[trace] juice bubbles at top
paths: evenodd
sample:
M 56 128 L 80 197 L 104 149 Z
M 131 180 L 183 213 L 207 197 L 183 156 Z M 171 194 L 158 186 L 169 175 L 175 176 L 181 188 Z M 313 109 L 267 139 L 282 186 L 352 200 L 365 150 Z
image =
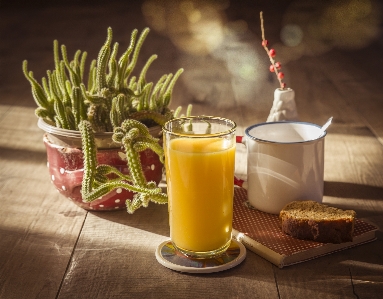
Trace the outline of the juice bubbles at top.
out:
M 181 138 L 171 140 L 165 149 L 167 178 L 169 202 L 168 206 L 169 212 L 170 236 L 173 242 L 179 249 L 194 252 L 206 252 L 216 250 L 230 243 L 232 227 L 233 201 L 233 182 L 235 158 L 235 143 L 228 139 L 215 137 L 213 138 Z

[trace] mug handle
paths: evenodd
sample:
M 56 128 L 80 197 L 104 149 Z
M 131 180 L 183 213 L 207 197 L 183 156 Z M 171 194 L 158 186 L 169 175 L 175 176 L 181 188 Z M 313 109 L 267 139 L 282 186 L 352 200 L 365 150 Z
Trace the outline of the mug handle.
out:
M 238 178 L 234 176 L 234 185 L 239 186 L 237 187 L 241 187 L 247 189 L 245 188 L 246 186 L 246 181 L 242 180 L 243 179 L 238 179 Z
M 244 137 L 245 136 L 236 136 L 236 143 L 244 143 L 244 139 L 245 141 Z
M 234 176 L 234 185 L 241 187 L 246 189 L 247 187 L 247 182 Z M 245 145 L 245 140 L 244 136 L 236 136 L 236 143 L 241 143 Z

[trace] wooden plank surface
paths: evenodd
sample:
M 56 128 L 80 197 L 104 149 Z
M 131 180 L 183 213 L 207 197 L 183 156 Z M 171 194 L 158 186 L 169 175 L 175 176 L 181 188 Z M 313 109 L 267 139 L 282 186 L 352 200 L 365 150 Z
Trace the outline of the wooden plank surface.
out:
M 182 274 L 165 268 L 157 262 L 154 253 L 158 245 L 169 238 L 169 232 L 167 206 L 150 204 L 148 208 L 139 210 L 132 215 L 128 215 L 124 212 L 100 213 L 89 213 L 82 232 L 58 298 L 109 298 L 143 297 L 148 298 L 170 297 L 185 298 L 230 298 L 261 297 L 266 294 L 268 298 L 278 298 L 271 264 L 256 255 L 249 254 L 246 260 L 239 266 L 221 273 L 211 274 Z
M 375 137 L 366 127 L 352 128 L 334 124 L 326 138 L 325 149 L 325 179 L 324 202 L 330 205 L 344 209 L 354 209 L 357 213 L 357 217 L 373 224 L 381 229 L 383 225 L 382 209 L 383 183 L 381 175 L 383 168 L 383 148 Z M 281 297 L 288 297 L 292 293 L 296 294 L 297 298 L 355 298 L 356 294 L 360 298 L 380 298 L 383 285 L 382 278 L 377 273 L 383 270 L 382 263 L 383 258 L 382 253 L 383 245 L 382 234 L 378 232 L 378 239 L 372 243 L 364 245 L 315 260 L 278 271 L 276 275 Z
M 0 184 L 0 200 L 1 204 L 0 217 L 0 298 L 55 298 L 60 287 L 61 281 L 69 262 L 86 214 L 87 213 L 59 195 L 50 182 L 46 161 L 46 154 L 42 139 L 42 131 L 38 129 L 32 108 L 13 106 L 9 107 L 1 105 L 2 114 L 0 118 L 0 124 L 2 131 L 0 138 L 0 163 L 1 167 Z
M 383 94 L 381 87 L 382 77 L 378 68 L 383 62 L 380 54 L 383 46 L 381 20 L 375 24 L 376 14 L 372 13 L 368 23 L 363 16 L 359 20 L 348 18 L 353 14 L 343 15 L 349 1 L 327 4 L 303 1 L 195 1 L 180 5 L 182 1 L 134 1 L 82 2 L 70 1 L 66 4 L 53 4 L 47 1 L 17 6 L 17 1 L 0 3 L 0 126 L 0 205 L 0 298 L 165 298 L 380 298 L 383 291 Z M 21 71 L 21 61 L 26 58 L 37 79 L 53 68 L 52 41 L 57 38 L 72 54 L 76 49 L 88 50 L 90 59 L 95 57 L 106 36 L 106 28 L 111 25 L 121 49 L 127 47 L 131 29 L 153 28 L 145 43 L 138 63 L 138 70 L 152 53 L 160 55 L 148 72 L 148 80 L 156 80 L 164 73 L 174 72 L 181 67 L 186 68 L 175 88 L 172 107 L 193 103 L 193 114 L 213 114 L 232 119 L 238 124 L 237 135 L 243 135 L 245 128 L 252 124 L 265 121 L 272 105 L 274 89 L 278 86 L 274 75 L 268 72 L 269 63 L 260 43 L 259 10 L 264 10 L 266 35 L 283 66 L 287 84 L 295 90 L 297 107 L 301 120 L 322 124 L 332 115 L 335 121 L 328 131 L 325 147 L 325 202 L 338 207 L 356 209 L 359 218 L 378 226 L 377 238 L 374 242 L 308 262 L 280 269 L 250 251 L 242 264 L 225 272 L 206 275 L 181 274 L 163 267 L 156 261 L 154 252 L 158 244 L 169 237 L 167 206 L 153 204 L 130 215 L 123 211 L 89 213 L 77 207 L 56 192 L 49 180 L 41 129 L 37 128 L 30 88 Z M 302 44 L 292 48 L 284 46 L 280 39 L 281 27 L 291 23 L 300 25 L 305 35 Z M 246 179 L 246 148 L 240 144 L 237 148 L 236 176 Z M 205 26 L 186 26 L 191 20 L 198 21 L 198 14 L 186 14 L 190 8 L 200 12 Z M 330 12 L 335 11 L 350 23 L 365 22 L 349 29 Z M 370 3 L 374 12 L 383 7 L 376 1 L 362 1 L 354 4 Z M 349 41 L 353 39 L 359 42 L 368 40 L 363 47 L 351 48 Z M 154 15 L 147 14 L 151 6 L 156 8 Z M 203 48 L 210 49 L 209 53 L 195 52 Z M 380 33 L 368 39 L 373 29 Z M 321 32 L 315 31 L 315 25 L 323 26 Z
M 382 111 L 382 93 L 378 83 L 380 76 L 372 78 L 367 65 L 362 62 L 356 65 L 354 61 L 362 53 L 346 53 L 334 50 L 320 57 L 302 57 L 298 60 L 289 63 L 290 74 L 293 74 L 291 83 L 296 93 L 296 100 L 299 113 L 301 119 L 319 124 L 324 123 L 329 116 L 334 116 L 333 124 L 329 128 L 325 143 L 325 179 L 324 202 L 336 207 L 356 210 L 359 217 L 379 227 L 378 241 L 323 258 L 278 271 L 276 277 L 281 297 L 289 298 L 293 292 L 297 298 L 380 298 L 383 287 L 383 282 L 377 273 L 382 270 L 382 255 L 383 243 L 381 231 L 383 226 L 382 215 L 383 182 L 382 178 L 383 168 L 383 150 L 380 137 L 382 120 L 378 111 Z

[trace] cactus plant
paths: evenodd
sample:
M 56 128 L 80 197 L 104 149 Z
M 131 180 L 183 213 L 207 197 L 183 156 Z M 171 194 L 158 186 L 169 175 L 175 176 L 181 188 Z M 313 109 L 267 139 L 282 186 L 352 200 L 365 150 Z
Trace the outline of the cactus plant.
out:
M 84 156 L 84 172 L 81 190 L 83 201 L 87 202 L 95 200 L 117 188 L 129 190 L 135 193 L 132 201 L 126 201 L 128 212 L 132 213 L 141 206 L 147 206 L 149 200 L 159 203 L 167 203 L 167 197 L 155 183 L 146 181 L 138 155 L 142 151 L 149 148 L 163 159 L 163 151 L 156 138 L 152 137 L 148 132 L 148 126 L 161 125 L 180 114 L 181 106 L 174 111 L 169 109 L 173 88 L 183 69 L 179 69 L 175 74 L 164 74 L 155 85 L 153 82 L 146 82 L 146 74 L 150 66 L 158 55 L 153 55 L 149 58 L 137 77 L 132 75 L 141 47 L 150 30 L 146 27 L 137 39 L 138 30 L 132 30 L 129 46 L 118 60 L 117 56 L 119 44 L 115 42 L 112 48 L 113 29 L 108 28 L 106 41 L 100 50 L 97 59 L 91 62 L 88 77 L 85 79 L 85 64 L 87 57 L 87 52 L 77 51 L 72 61 L 69 61 L 65 44 L 60 47 L 56 39 L 54 43 L 54 61 L 55 69 L 47 72 L 47 77 L 43 77 L 41 84 L 34 78 L 32 71 L 28 71 L 27 61 L 23 61 L 23 71 L 25 76 L 30 83 L 33 97 L 37 105 L 35 114 L 46 122 L 59 128 L 80 131 L 82 140 L 82 148 Z M 126 175 L 109 165 L 97 165 L 96 155 L 97 151 L 94 134 L 98 132 L 113 132 L 113 141 L 121 144 L 125 148 L 130 175 Z M 190 104 L 186 113 L 190 115 Z

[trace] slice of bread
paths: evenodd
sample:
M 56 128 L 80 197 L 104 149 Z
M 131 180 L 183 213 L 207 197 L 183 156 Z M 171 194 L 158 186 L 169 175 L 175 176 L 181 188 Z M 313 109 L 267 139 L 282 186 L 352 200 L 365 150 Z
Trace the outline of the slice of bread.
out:
M 353 235 L 356 212 L 352 210 L 343 210 L 318 203 L 314 201 L 293 201 L 285 206 L 280 212 L 279 217 L 281 222 L 282 232 L 296 238 L 301 239 L 312 240 L 325 243 L 339 243 L 351 241 L 353 240 Z

